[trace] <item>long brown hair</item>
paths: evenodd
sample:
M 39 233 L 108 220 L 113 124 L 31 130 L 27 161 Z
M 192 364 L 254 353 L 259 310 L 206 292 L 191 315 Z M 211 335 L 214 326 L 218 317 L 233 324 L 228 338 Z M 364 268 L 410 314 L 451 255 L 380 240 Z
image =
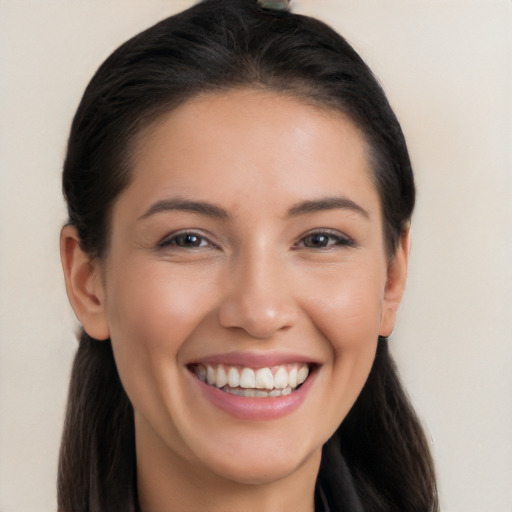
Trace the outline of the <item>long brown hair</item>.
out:
M 319 20 L 291 13 L 261 9 L 255 0 L 207 0 L 152 27 L 126 42 L 104 62 L 88 85 L 73 121 L 63 173 L 63 187 L 68 206 L 69 222 L 77 228 L 82 247 L 91 257 L 102 258 L 108 249 L 109 220 L 112 204 L 131 180 L 130 151 L 139 132 L 159 116 L 200 92 L 219 91 L 242 86 L 276 91 L 344 112 L 359 127 L 369 145 L 372 177 L 380 196 L 388 254 L 392 255 L 413 211 L 415 195 L 414 181 L 406 144 L 399 124 L 379 84 L 362 59 L 342 37 Z M 405 511 L 436 512 L 438 508 L 434 469 L 425 436 L 397 376 L 386 339 L 382 338 L 367 382 L 351 411 L 324 447 L 318 482 L 318 500 L 327 501 L 332 511 L 365 512 Z M 72 374 L 59 466 L 58 499 L 60 512 L 126 512 L 138 510 L 133 410 L 119 380 L 110 342 L 94 340 L 82 331 Z

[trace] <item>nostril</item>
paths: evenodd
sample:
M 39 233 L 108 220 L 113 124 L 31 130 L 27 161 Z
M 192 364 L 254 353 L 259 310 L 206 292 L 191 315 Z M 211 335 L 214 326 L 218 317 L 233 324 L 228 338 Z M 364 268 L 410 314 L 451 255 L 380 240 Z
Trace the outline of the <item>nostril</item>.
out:
M 246 304 L 242 301 L 234 300 L 229 303 L 223 304 L 219 313 L 219 320 L 221 325 L 226 328 L 237 328 L 242 329 L 248 333 L 251 337 L 264 339 L 272 336 L 284 329 L 290 328 L 295 322 L 295 314 L 291 306 L 284 304 L 277 304 L 269 301 L 259 304 Z

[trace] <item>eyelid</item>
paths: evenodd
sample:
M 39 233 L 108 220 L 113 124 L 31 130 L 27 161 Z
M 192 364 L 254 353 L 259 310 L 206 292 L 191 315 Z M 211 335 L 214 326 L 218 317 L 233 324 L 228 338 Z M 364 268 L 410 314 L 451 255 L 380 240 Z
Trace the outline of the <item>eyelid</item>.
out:
M 198 247 L 182 247 L 176 243 L 176 239 L 181 236 L 192 235 L 202 239 L 207 242 L 207 247 L 212 248 L 219 248 L 216 244 L 212 242 L 211 237 L 199 229 L 182 229 L 177 231 L 170 233 L 162 238 L 156 245 L 156 249 L 163 249 L 171 247 L 175 247 L 179 249 L 198 249 L 203 248 L 206 246 Z
M 357 244 L 353 238 L 338 230 L 330 228 L 315 228 L 301 235 L 293 245 L 293 249 L 299 249 L 298 245 L 302 242 L 308 237 L 315 235 L 324 235 L 332 239 L 336 240 L 336 242 L 325 247 L 306 247 L 306 249 L 317 250 L 330 249 L 336 246 L 347 247 L 356 247 Z

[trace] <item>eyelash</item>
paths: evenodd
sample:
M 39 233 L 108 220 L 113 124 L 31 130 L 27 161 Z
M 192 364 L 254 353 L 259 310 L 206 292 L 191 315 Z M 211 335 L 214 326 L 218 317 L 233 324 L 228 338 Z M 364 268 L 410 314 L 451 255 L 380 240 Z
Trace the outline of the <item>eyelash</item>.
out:
M 184 231 L 182 232 L 175 233 L 170 236 L 166 237 L 158 243 L 158 248 L 166 248 L 174 246 L 181 249 L 199 249 L 204 247 L 217 248 L 208 238 L 201 234 L 197 232 L 193 231 Z M 187 238 L 191 239 L 194 238 L 199 240 L 200 244 L 198 245 L 180 245 L 180 242 Z M 206 242 L 204 246 L 202 242 Z
M 356 245 L 354 240 L 344 235 L 337 231 L 333 231 L 324 229 L 311 232 L 300 238 L 299 241 L 294 244 L 293 248 L 296 249 L 303 248 L 311 250 L 320 250 L 327 251 L 333 249 L 337 246 L 355 247 Z M 320 239 L 324 239 L 326 245 L 322 245 L 314 247 L 305 245 L 305 240 L 315 238 Z M 298 246 L 302 243 L 302 247 Z
M 324 229 L 311 232 L 300 238 L 291 248 L 296 249 L 303 248 L 313 250 L 330 250 L 337 246 L 356 247 L 354 240 L 338 232 Z M 183 231 L 168 236 L 158 243 L 158 248 L 176 247 L 182 249 L 198 249 L 206 247 L 213 248 L 218 248 L 206 236 L 194 231 Z M 194 243 L 194 239 L 200 243 L 197 245 L 187 245 L 185 244 L 179 245 L 189 237 L 189 243 Z M 315 246 L 307 245 L 308 238 L 310 242 L 316 237 L 316 243 L 320 242 L 320 245 Z

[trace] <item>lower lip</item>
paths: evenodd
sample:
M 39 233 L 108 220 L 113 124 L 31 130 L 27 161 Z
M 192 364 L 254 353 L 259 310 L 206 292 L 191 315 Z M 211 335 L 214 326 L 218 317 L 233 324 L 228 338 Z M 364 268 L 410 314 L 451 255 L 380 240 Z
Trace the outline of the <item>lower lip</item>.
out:
M 276 397 L 244 397 L 228 393 L 207 384 L 192 374 L 203 395 L 212 403 L 216 406 L 234 417 L 245 420 L 253 420 L 251 421 L 277 419 L 285 416 L 296 410 L 304 401 L 313 384 L 316 374 L 316 372 L 310 374 L 305 382 L 296 390 L 287 395 Z

